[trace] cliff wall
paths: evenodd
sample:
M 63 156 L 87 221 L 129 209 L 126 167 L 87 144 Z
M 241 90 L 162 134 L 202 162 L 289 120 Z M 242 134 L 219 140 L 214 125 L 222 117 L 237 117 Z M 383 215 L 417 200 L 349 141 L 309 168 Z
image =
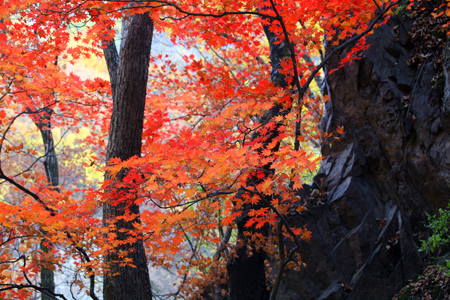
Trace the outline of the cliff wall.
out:
M 416 45 L 410 31 L 414 28 L 413 19 L 398 15 L 392 17 L 387 24 L 376 29 L 368 40 L 370 48 L 363 53 L 362 59 L 342 68 L 326 77 L 326 88 L 331 100 L 326 105 L 326 115 L 323 121 L 324 130 L 332 132 L 339 125 L 346 129 L 339 142 L 333 139 L 325 140 L 322 149 L 324 159 L 314 185 L 303 190 L 303 198 L 315 198 L 309 194 L 324 196 L 322 202 L 313 200 L 309 210 L 290 219 L 292 223 L 298 225 L 306 224 L 313 237 L 310 243 L 306 243 L 300 253 L 307 266 L 300 273 L 288 271 L 278 297 L 283 300 L 326 299 L 337 299 L 372 300 L 391 299 L 394 294 L 422 271 L 424 266 L 424 258 L 417 250 L 418 241 L 426 236 L 424 224 L 426 220 L 425 212 L 436 212 L 438 208 L 446 207 L 450 197 L 450 99 L 450 82 L 444 71 L 439 87 L 433 87 L 437 75 L 442 74 L 442 68 L 437 68 L 434 56 L 427 57 L 419 66 L 407 63 L 420 45 Z M 327 70 L 334 69 L 349 48 L 328 63 Z M 450 63 L 444 59 L 444 70 Z

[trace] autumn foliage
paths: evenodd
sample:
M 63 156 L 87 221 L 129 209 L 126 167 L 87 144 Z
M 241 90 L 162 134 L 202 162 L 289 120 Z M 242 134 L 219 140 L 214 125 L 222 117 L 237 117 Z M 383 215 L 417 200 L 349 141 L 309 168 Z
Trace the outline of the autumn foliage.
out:
M 276 263 L 267 262 L 267 281 L 277 281 L 276 260 L 295 270 L 303 267 L 300 247 L 291 252 L 278 244 L 285 236 L 294 248 L 302 240 L 307 241 L 312 237 L 306 227 L 290 227 L 288 217 L 306 210 L 305 203 L 297 194 L 306 177 L 317 170 L 321 158 L 311 145 L 320 143 L 322 135 L 338 139 L 345 129 L 339 126 L 333 132 L 321 133 L 319 123 L 327 96 L 322 96 L 319 85 L 325 63 L 333 53 L 324 53 L 324 40 L 333 49 L 348 47 L 353 49 L 341 64 L 353 61 L 366 47 L 365 38 L 373 28 L 386 21 L 397 4 L 389 1 L 357 0 L 238 1 L 232 0 L 115 2 L 117 1 L 1 1 L 0 10 L 0 101 L 1 153 L 0 178 L 2 182 L 0 209 L 0 298 L 28 299 L 36 287 L 35 280 L 42 265 L 65 275 L 72 284 L 93 297 L 101 288 L 94 280 L 110 269 L 102 258 L 120 245 L 143 239 L 150 265 L 174 270 L 178 275 L 175 297 L 195 298 L 214 285 L 226 282 L 226 261 L 236 257 L 236 249 L 243 243 L 235 238 L 236 220 L 249 206 L 247 228 L 268 228 L 268 234 L 252 234 L 247 252 L 265 251 Z M 84 79 L 65 71 L 65 65 L 76 64 L 81 58 L 102 57 L 102 47 L 117 35 L 115 27 L 123 19 L 142 12 L 151 15 L 157 31 L 168 36 L 173 44 L 188 50 L 181 60 L 152 50 L 143 135 L 143 155 L 126 161 L 115 159 L 104 162 L 112 101 L 109 82 L 101 79 Z M 18 124 L 39 118 L 46 108 L 53 110 L 51 131 L 86 133 L 71 145 L 56 146 L 62 177 L 77 180 L 66 180 L 56 189 L 47 180 L 39 161 L 46 155 L 36 143 L 19 136 L 25 131 Z M 131 201 L 141 206 L 140 222 L 127 232 L 128 240 L 118 240 L 114 233 L 116 219 L 103 224 L 100 209 L 106 201 L 114 205 L 125 205 Z M 281 60 L 279 70 L 271 70 L 269 48 L 262 24 L 277 36 L 275 44 L 290 50 Z M 267 121 L 260 118 L 275 105 L 281 107 L 280 113 Z M 134 266 L 124 250 L 115 263 Z M 273 80 L 275 72 L 281 74 L 286 82 L 282 87 Z M 106 180 L 87 176 L 96 171 L 108 173 Z M 128 212 L 120 218 L 131 223 L 139 216 Z M 115 180 L 122 170 L 129 171 L 123 179 Z M 52 250 L 47 253 L 39 248 L 41 243 Z M 194 55 L 193 48 L 204 56 Z M 269 138 L 276 128 L 276 137 Z

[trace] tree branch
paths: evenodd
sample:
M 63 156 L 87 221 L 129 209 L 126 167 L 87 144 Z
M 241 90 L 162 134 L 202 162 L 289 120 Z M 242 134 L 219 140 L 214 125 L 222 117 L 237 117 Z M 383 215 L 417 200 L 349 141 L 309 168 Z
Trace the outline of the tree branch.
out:
M 118 75 L 117 74 L 118 70 L 119 58 L 118 51 L 115 44 L 115 40 L 113 38 L 112 40 L 108 42 L 104 41 L 104 46 L 106 46 L 103 50 L 108 71 L 108 72 L 110 76 L 111 87 L 113 94 L 117 84 L 117 80 Z
M 374 27 L 378 22 L 389 10 L 401 2 L 397 1 L 388 6 L 385 10 L 380 13 L 377 17 L 369 26 L 366 30 L 345 42 L 334 49 L 331 53 L 326 56 L 323 60 L 315 69 L 308 78 L 307 82 L 305 84 L 302 88 L 303 90 L 307 89 L 317 74 L 325 65 L 335 54 L 349 45 L 360 39 L 371 31 L 372 31 Z

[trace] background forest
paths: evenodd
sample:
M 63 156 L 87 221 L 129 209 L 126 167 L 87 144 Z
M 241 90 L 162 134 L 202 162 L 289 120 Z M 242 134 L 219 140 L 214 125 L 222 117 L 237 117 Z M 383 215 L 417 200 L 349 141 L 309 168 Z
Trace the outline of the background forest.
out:
M 450 200 L 449 170 L 450 154 L 450 81 L 449 42 L 450 2 L 441 0 L 408 2 L 372 0 L 288 1 L 279 0 L 131 1 L 1 1 L 0 5 L 0 212 L 0 299 L 212 299 L 216 300 L 311 299 L 390 299 L 424 270 L 428 258 L 445 254 L 445 247 L 433 245 L 432 253 L 420 252 L 418 247 L 435 228 L 426 226 L 427 215 L 439 212 Z M 443 299 L 449 295 L 446 269 L 427 268 L 426 279 L 404 289 L 399 299 Z

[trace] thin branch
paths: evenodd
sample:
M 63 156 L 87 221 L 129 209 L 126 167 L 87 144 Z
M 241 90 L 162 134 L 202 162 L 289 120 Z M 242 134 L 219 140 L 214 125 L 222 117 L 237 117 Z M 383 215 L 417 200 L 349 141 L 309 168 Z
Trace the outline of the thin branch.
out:
M 31 288 L 40 292 L 54 299 L 58 299 L 57 297 L 62 298 L 60 299 L 68 300 L 64 295 L 55 293 L 49 289 L 45 287 L 34 285 L 31 281 L 26 274 L 25 271 L 22 271 L 24 277 L 28 283 L 29 284 L 0 284 L 0 286 L 7 286 L 3 288 L 0 288 L 0 292 L 9 290 L 14 289 L 27 289 Z M 18 260 L 22 259 L 24 268 L 26 267 L 26 257 L 22 254 L 18 259 Z
M 225 58 L 221 57 L 213 48 L 212 46 L 208 45 L 209 47 L 218 58 L 223 61 L 226 66 L 230 67 L 229 73 L 230 73 L 236 82 L 239 86 L 243 86 L 242 85 L 238 79 L 236 77 L 234 73 L 231 69 L 231 68 Z
M 275 300 L 282 277 L 285 269 L 288 263 L 293 260 L 293 256 L 299 249 L 296 245 L 289 253 L 287 259 L 283 261 L 280 260 L 280 264 L 275 282 L 270 295 L 270 299 L 268 300 Z
M 232 231 L 232 227 L 230 226 L 228 226 L 224 236 L 218 248 L 213 257 L 214 260 L 217 260 L 220 256 L 221 252 L 225 250 L 228 243 L 231 237 Z
M 289 38 L 289 34 L 287 30 L 284 22 L 283 19 L 276 8 L 275 4 L 273 0 L 270 0 L 272 7 L 272 8 L 276 15 L 276 20 L 279 21 L 282 28 L 285 39 L 285 41 L 288 47 L 293 66 L 294 76 L 294 81 L 297 88 L 299 94 L 298 97 L 298 104 L 300 105 L 305 89 L 300 85 L 299 78 L 299 73 L 298 75 L 296 56 L 294 50 L 293 44 L 291 42 Z
M 10 122 L 5 131 L 4 131 L 0 141 L 0 152 L 1 154 L 3 143 L 3 142 L 5 139 L 8 132 L 11 128 L 14 122 L 21 116 L 25 114 L 35 114 L 40 113 L 44 111 L 44 109 L 49 108 L 57 103 L 59 101 L 55 101 L 47 106 L 38 110 L 30 112 L 26 111 L 24 111 L 16 115 Z
M 243 11 L 227 12 L 225 11 L 221 13 L 216 14 L 212 13 L 196 13 L 187 11 L 183 9 L 177 5 L 173 3 L 166 1 L 155 0 L 150 2 L 160 3 L 161 5 L 158 6 L 146 5 L 133 6 L 132 8 L 155 8 L 162 7 L 166 6 L 175 8 L 179 12 L 190 16 L 199 17 L 204 17 L 221 18 L 225 16 L 240 15 L 250 15 L 268 18 L 272 19 L 276 19 L 276 17 L 269 15 L 257 12 L 258 11 Z M 111 2 L 132 3 L 136 3 L 136 0 L 106 0 L 106 2 Z M 123 9 L 131 9 L 127 7 Z M 139 2 L 142 3 L 144 2 Z
M 1 292 L 14 289 L 30 289 L 30 288 L 34 289 L 51 297 L 55 299 L 59 299 L 55 297 L 60 297 L 61 299 L 68 300 L 64 295 L 60 294 L 52 293 L 48 288 L 37 286 L 33 284 L 0 284 L 0 286 L 7 286 L 3 288 L 0 288 L 0 292 Z
M 307 82 L 305 84 L 302 88 L 303 90 L 307 89 L 317 74 L 325 65 L 335 54 L 349 45 L 360 39 L 371 31 L 372 31 L 374 27 L 378 22 L 379 20 L 383 18 L 386 13 L 393 7 L 400 3 L 400 1 L 396 1 L 388 6 L 385 10 L 380 13 L 377 17 L 369 26 L 366 30 L 345 42 L 337 47 L 329 54 L 325 57 L 322 61 L 315 69 L 308 78 Z
M 26 169 L 12 176 L 12 178 L 15 178 L 31 170 L 35 164 L 41 160 L 41 159 L 46 157 L 51 151 L 56 149 L 57 147 L 62 141 L 64 137 L 68 132 L 71 129 L 67 129 L 61 136 L 59 141 L 43 155 L 36 157 L 33 155 L 29 155 L 35 158 L 35 161 Z
M 119 58 L 118 51 L 115 44 L 115 40 L 113 38 L 112 40 L 108 42 L 104 41 L 104 46 L 103 51 L 109 75 L 110 75 L 111 89 L 113 93 L 116 87 L 117 83 L 118 74 L 117 73 L 119 62 Z

